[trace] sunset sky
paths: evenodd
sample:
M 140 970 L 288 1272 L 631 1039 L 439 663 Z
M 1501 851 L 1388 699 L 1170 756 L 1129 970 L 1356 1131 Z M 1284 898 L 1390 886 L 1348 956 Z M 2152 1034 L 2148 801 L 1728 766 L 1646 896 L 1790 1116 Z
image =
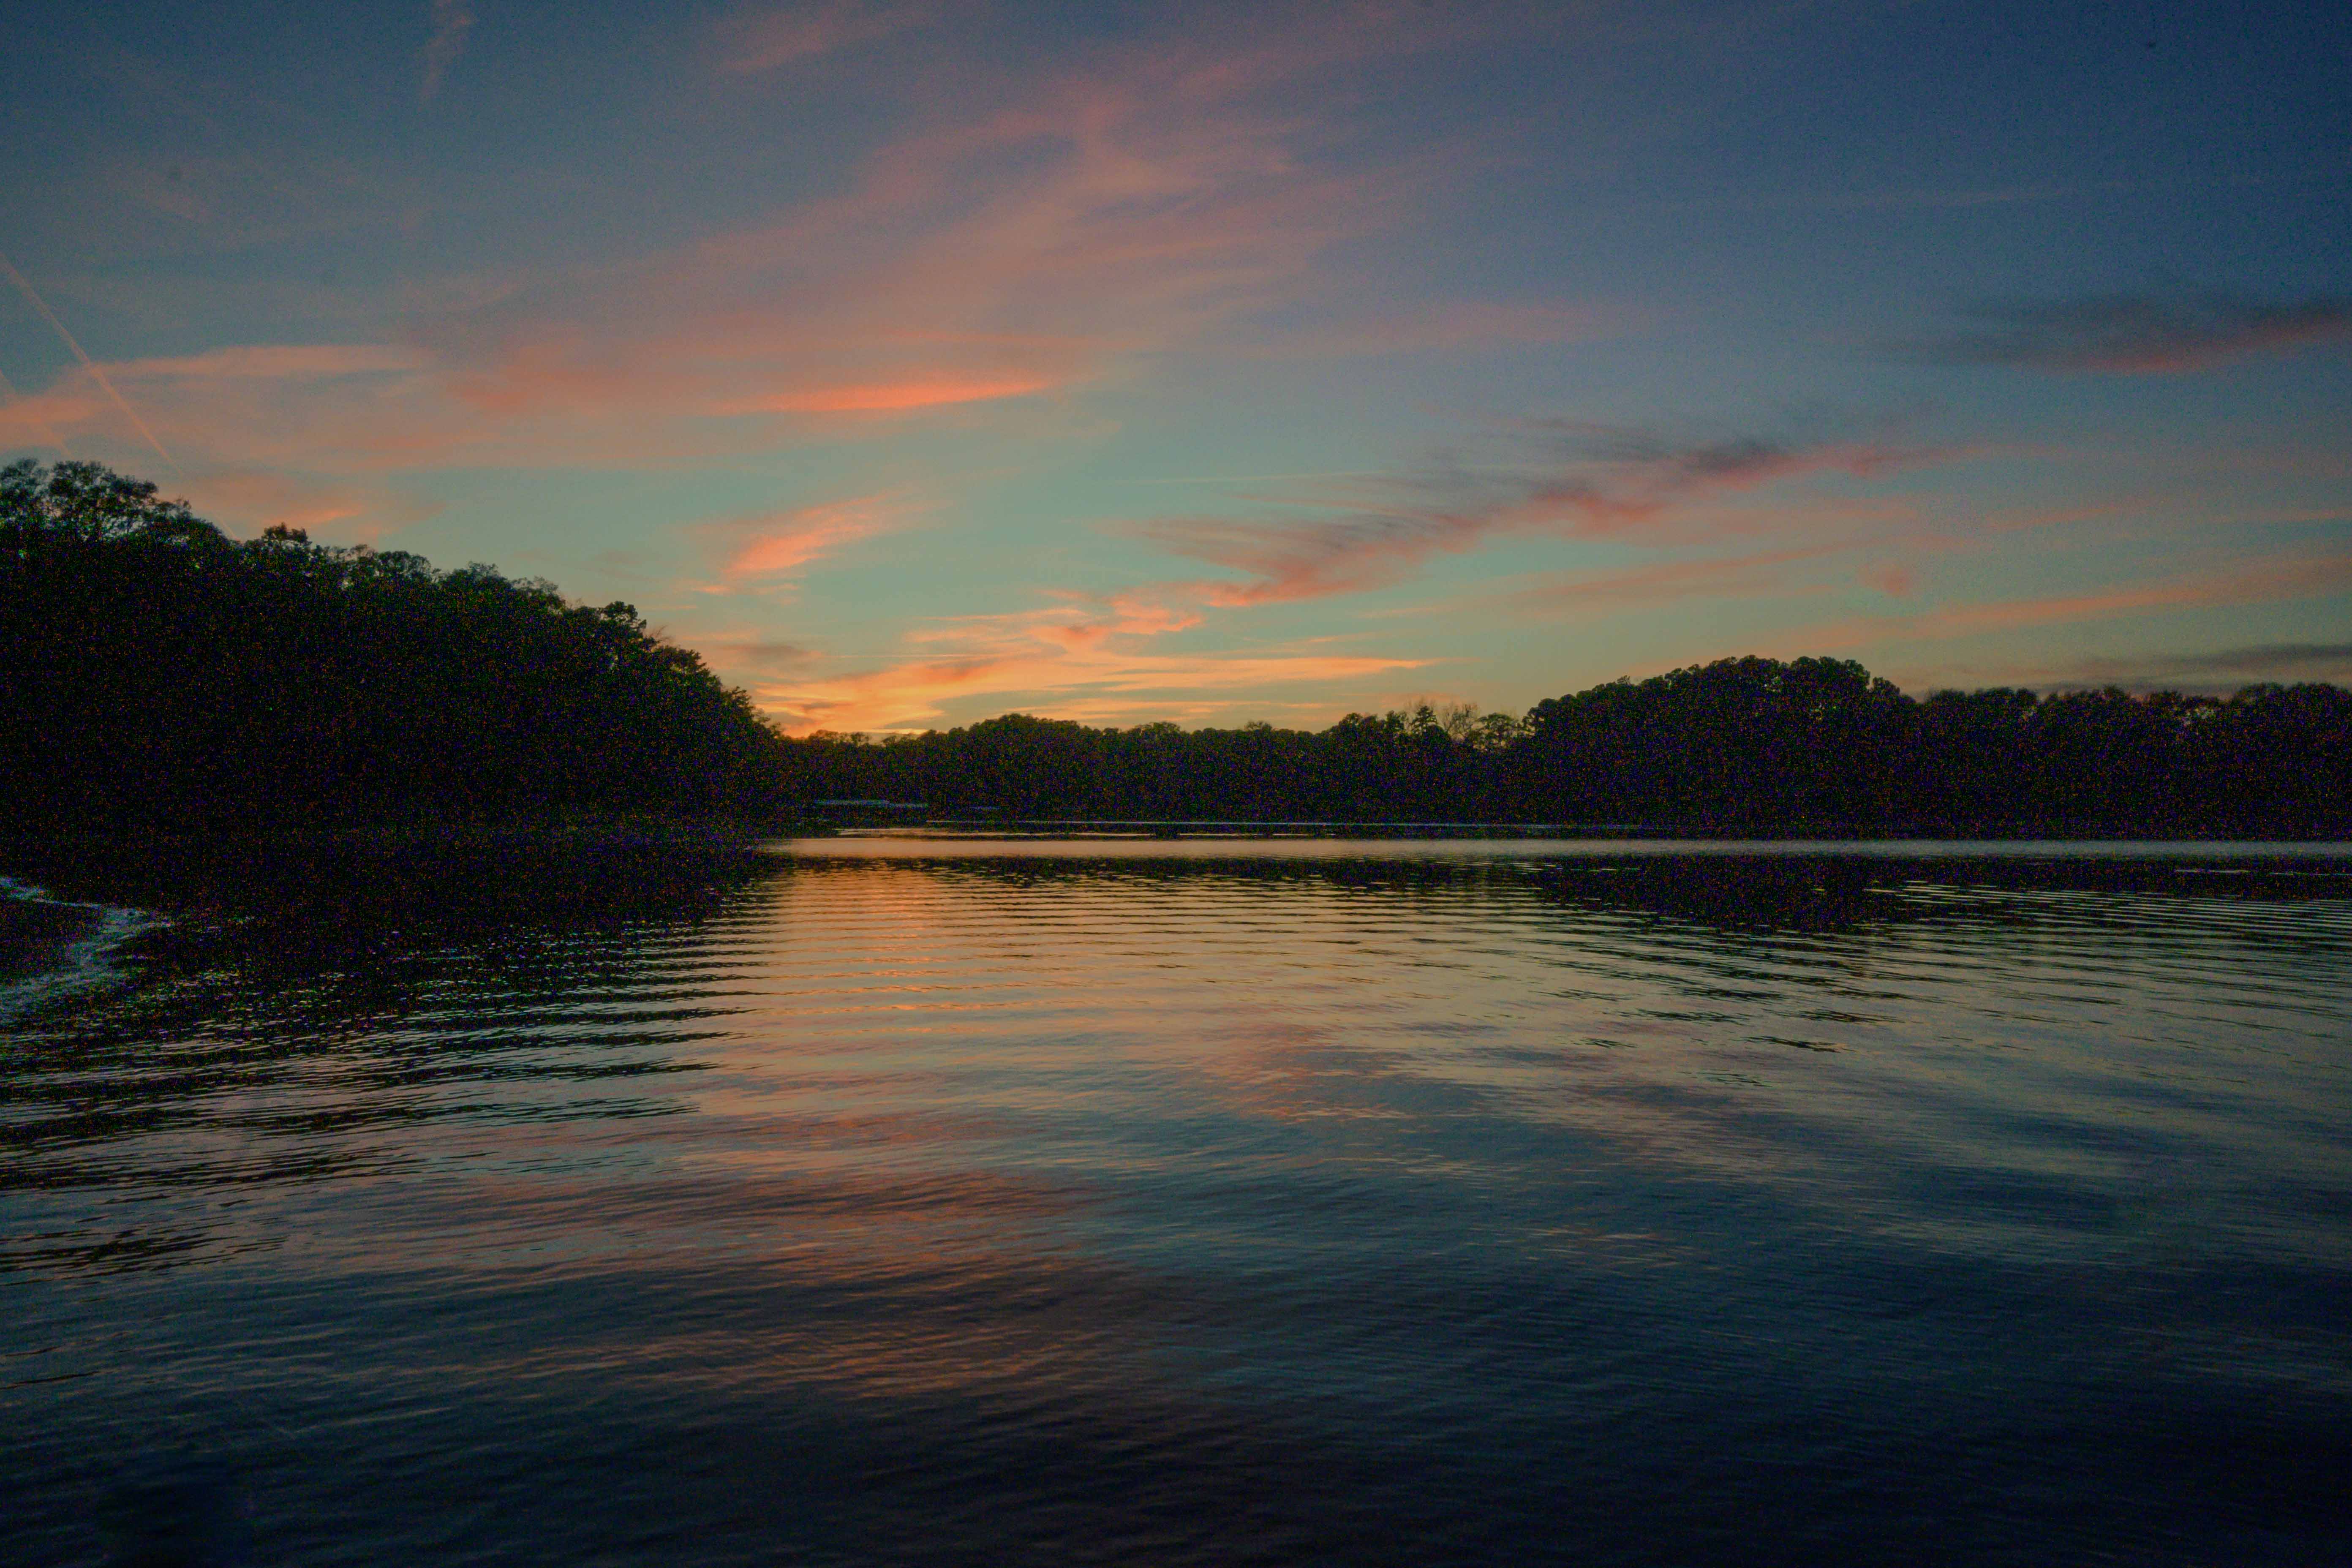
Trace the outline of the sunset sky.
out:
M 156 481 L 236 534 L 270 524 L 551 580 L 581 600 L 628 599 L 793 730 L 915 730 L 1020 710 L 1101 723 L 1299 724 L 1429 699 L 1517 711 L 1556 693 L 1733 654 L 1851 657 L 1902 684 L 2232 688 L 2252 679 L 2352 679 L 2352 9 L 2338 4 L 1003 4 L 881 0 L 740 5 L 419 0 L 390 5 L 11 5 L 0 220 L 0 458 L 92 458 Z

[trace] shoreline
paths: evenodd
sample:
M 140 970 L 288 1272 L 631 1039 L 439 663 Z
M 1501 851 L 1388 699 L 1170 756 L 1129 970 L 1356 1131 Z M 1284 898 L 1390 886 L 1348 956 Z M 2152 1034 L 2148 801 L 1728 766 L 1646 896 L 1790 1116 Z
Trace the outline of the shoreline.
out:
M 1893 858 L 2108 858 L 2161 852 L 2170 858 L 2336 858 L 2352 853 L 2352 833 L 2284 828 L 2194 831 L 2168 826 L 2006 825 L 1995 827 L 1792 824 L 1780 826 L 1174 819 L 957 818 L 885 825 L 818 820 L 782 814 L 583 816 L 556 819 L 405 821 L 215 832 L 160 830 L 152 825 L 0 835 L 0 907 L 14 883 L 36 885 L 58 906 L 130 907 L 203 919 L 248 913 L 318 912 L 340 906 L 450 904 L 454 909 L 488 910 L 663 900 L 704 889 L 775 844 L 868 846 L 887 841 L 1002 847 L 1063 841 L 1138 851 L 1157 845 L 1303 847 L 1348 843 L 1565 845 L 1605 856 L 1612 846 L 1633 857 L 1814 854 Z M 20 927 L 36 919 L 19 909 L 12 919 Z M 34 939 L 0 935 L 13 948 Z
M 1298 839 L 1430 839 L 1538 840 L 1564 842 L 1906 844 L 2106 844 L 2323 845 L 2352 843 L 2352 826 L 2290 828 L 2245 824 L 2236 829 L 2194 829 L 2170 824 L 2120 826 L 2061 822 L 1969 825 L 1791 823 L 1778 824 L 1576 823 L 1064 818 L 969 818 L 953 816 L 904 824 L 843 824 L 824 836 L 849 837 L 1037 837 Z
M 257 915 L 336 922 L 347 915 L 437 910 L 485 912 L 658 901 L 702 891 L 715 875 L 778 836 L 776 824 L 737 817 L 630 816 L 517 822 L 410 822 L 221 833 L 163 832 L 148 827 L 0 836 L 0 875 L 53 889 L 56 900 L 134 907 L 205 922 Z

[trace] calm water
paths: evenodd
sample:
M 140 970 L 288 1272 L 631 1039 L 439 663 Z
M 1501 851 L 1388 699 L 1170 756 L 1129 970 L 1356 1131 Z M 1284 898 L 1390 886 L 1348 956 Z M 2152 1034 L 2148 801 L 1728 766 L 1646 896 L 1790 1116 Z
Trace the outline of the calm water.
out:
M 105 910 L 58 913 L 0 995 L 0 1552 L 8 1563 L 105 1562 L 109 1539 L 267 1563 L 2307 1563 L 2352 1554 L 2352 861 L 2102 848 L 2080 858 L 1512 844 L 826 842 L 785 846 L 658 902 L 479 921 L 415 907 L 157 931 Z

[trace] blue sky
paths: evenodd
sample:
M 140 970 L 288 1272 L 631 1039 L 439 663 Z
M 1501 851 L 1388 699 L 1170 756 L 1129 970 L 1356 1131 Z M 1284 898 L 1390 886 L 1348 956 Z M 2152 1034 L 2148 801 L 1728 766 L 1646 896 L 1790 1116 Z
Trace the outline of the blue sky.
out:
M 446 0 L 399 5 L 12 7 L 0 328 L 0 449 L 98 458 L 157 480 L 235 532 L 272 524 L 551 579 L 583 600 L 629 599 L 793 729 L 909 730 L 1016 710 L 1108 722 L 1304 723 L 1423 699 L 1517 710 L 1557 692 L 1736 653 L 1853 657 L 1916 691 L 1945 684 L 2191 686 L 2352 676 L 2352 23 L 2323 5 L 994 5 L 922 0 L 646 7 Z

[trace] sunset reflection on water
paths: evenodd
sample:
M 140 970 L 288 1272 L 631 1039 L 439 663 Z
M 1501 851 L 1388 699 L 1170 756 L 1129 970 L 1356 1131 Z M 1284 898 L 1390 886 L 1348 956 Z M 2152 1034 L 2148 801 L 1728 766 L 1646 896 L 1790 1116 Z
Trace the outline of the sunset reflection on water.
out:
M 824 840 L 781 845 L 688 904 L 490 927 L 410 919 L 290 957 L 257 934 L 135 963 L 121 984 L 18 1020 L 6 1074 L 0 1286 L 18 1331 L 0 1364 L 0 1471 L 42 1559 L 88 1555 L 106 1495 L 152 1449 L 187 1444 L 241 1476 L 260 1548 L 298 1562 L 494 1557 L 684 1562 L 2067 1561 L 2206 1562 L 2352 1542 L 2336 1492 L 2352 1360 L 2337 1302 L 2352 1279 L 2351 1199 L 2352 864 L 2339 855 L 2107 854 L 2103 861 L 1454 845 L 1131 845 Z

